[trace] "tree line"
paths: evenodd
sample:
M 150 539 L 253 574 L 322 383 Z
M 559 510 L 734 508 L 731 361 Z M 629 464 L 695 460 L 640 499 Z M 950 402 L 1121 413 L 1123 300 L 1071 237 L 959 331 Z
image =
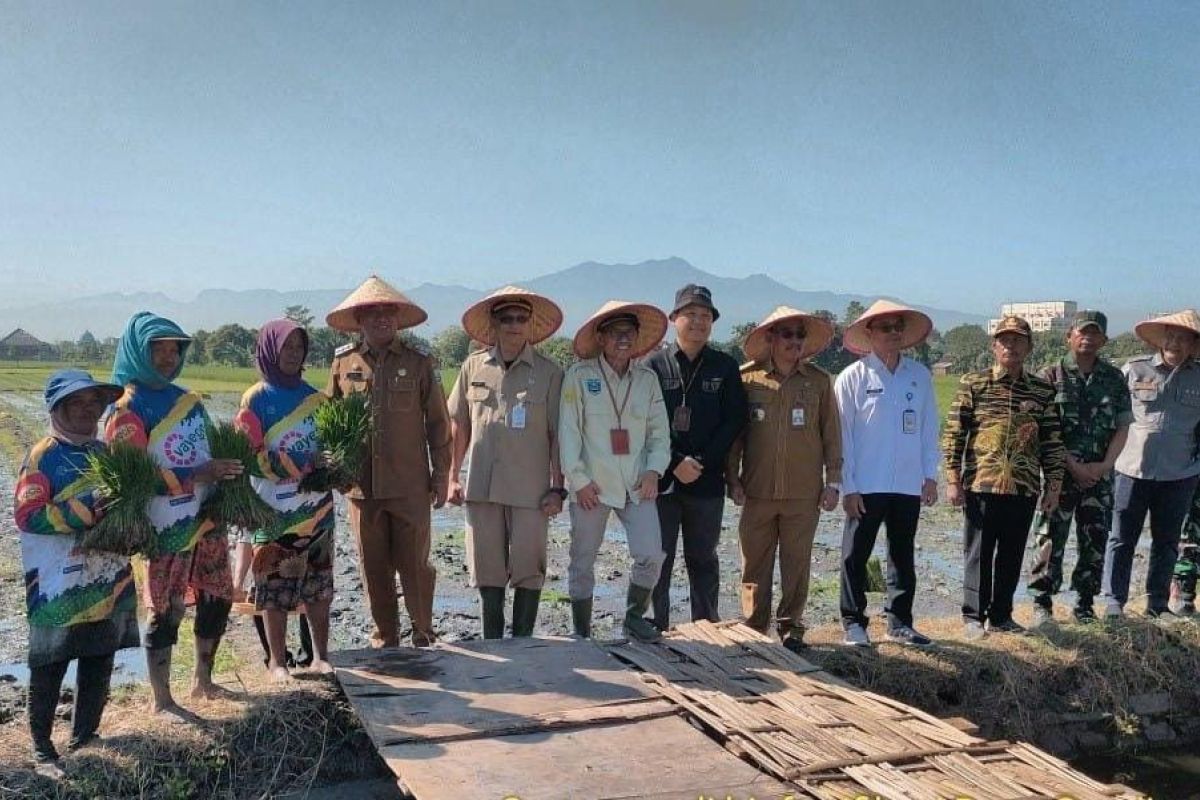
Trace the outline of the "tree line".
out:
M 928 367 L 944 362 L 947 371 L 957 374 L 985 368 L 992 364 L 991 340 L 983 327 L 965 323 L 943 333 L 935 329 L 925 343 L 913 349 L 910 355 Z M 257 330 L 232 323 L 211 330 L 195 330 L 187 356 L 187 363 L 253 367 Z M 445 328 L 428 340 L 407 331 L 400 335 L 407 344 L 433 356 L 441 367 L 457 369 L 471 352 L 473 342 L 459 325 Z M 288 306 L 283 316 L 308 329 L 310 346 L 307 363 L 312 366 L 329 366 L 337 348 L 354 341 L 356 337 L 327 327 L 313 327 L 314 316 L 306 306 Z M 828 348 L 811 360 L 819 366 L 835 375 L 858 358 L 842 345 L 842 331 L 866 310 L 857 301 L 849 303 L 840 318 L 828 309 L 812 312 L 834 325 L 836 335 Z M 116 337 L 99 340 L 86 330 L 77 342 L 57 342 L 58 358 L 66 361 L 96 363 L 112 362 L 118 341 Z M 1068 353 L 1064 333 L 1057 331 L 1034 333 L 1034 348 L 1027 365 L 1036 371 L 1059 360 Z M 1151 351 L 1130 331 L 1113 338 L 1102 352 L 1117 364 L 1130 357 Z M 742 345 L 756 322 L 743 322 L 732 327 L 730 338 L 712 342 L 712 346 L 733 356 L 740 363 L 745 360 Z M 571 337 L 559 335 L 540 343 L 536 349 L 566 368 L 574 360 Z

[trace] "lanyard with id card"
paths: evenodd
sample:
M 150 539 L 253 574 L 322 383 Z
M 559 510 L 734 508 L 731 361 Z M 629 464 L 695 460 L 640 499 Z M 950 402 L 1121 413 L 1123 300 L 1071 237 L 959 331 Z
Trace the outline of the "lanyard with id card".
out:
M 905 409 L 902 413 L 902 433 L 910 435 L 917 433 L 917 418 L 916 411 L 910 407 Z M 907 401 L 912 402 L 914 396 L 912 392 L 907 392 L 906 397 Z
M 633 376 L 629 375 L 630 379 L 620 406 L 618 407 L 613 391 L 603 368 L 601 368 L 601 374 L 617 420 L 617 427 L 610 429 L 610 447 L 613 455 L 628 455 L 630 451 L 630 442 L 629 431 L 623 428 L 621 419 L 631 393 L 633 382 Z
M 691 413 L 692 409 L 687 404 L 689 392 L 701 370 L 704 362 L 705 357 L 701 356 L 690 379 L 684 384 L 681 379 L 682 389 L 681 403 L 674 411 L 672 418 L 672 429 L 679 433 L 687 433 L 690 429 Z M 679 369 L 678 364 L 673 354 L 669 356 L 675 369 Z
M 513 430 L 524 430 L 526 427 L 527 415 L 527 408 L 525 402 L 525 398 L 534 384 L 534 375 L 530 374 L 525 390 L 517 394 L 517 403 L 510 409 L 509 416 L 509 428 Z

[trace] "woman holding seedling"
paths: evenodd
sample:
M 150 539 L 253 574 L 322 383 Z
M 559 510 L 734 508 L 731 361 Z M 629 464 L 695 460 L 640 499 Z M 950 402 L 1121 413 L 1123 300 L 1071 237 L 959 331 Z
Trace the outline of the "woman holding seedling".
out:
M 317 438 L 314 412 L 326 398 L 301 378 L 309 340 L 303 328 L 290 320 L 274 320 L 264 325 L 258 335 L 256 361 L 262 380 L 244 393 L 235 424 L 247 435 L 257 454 L 257 463 L 251 470 L 251 482 L 261 498 L 276 511 L 276 524 L 254 534 L 254 604 L 263 616 L 269 649 L 269 669 L 275 681 L 289 680 L 285 642 L 287 615 L 303 604 L 310 625 L 315 658 L 311 667 L 319 673 L 332 673 L 327 657 L 330 605 L 333 595 L 333 536 L 335 525 L 334 505 L 331 491 L 303 491 L 299 482 L 323 462 Z
M 77 679 L 69 749 L 76 750 L 94 738 L 107 700 L 115 650 L 138 646 L 134 584 L 128 557 L 81 548 L 82 533 L 92 527 L 100 515 L 100 501 L 80 477 L 91 455 L 105 447 L 96 439 L 97 423 L 105 408 L 123 393 L 119 386 L 95 382 L 87 372 L 67 369 L 54 373 L 46 385 L 45 400 L 50 416 L 50 433 L 31 448 L 21 469 L 16 490 L 15 518 L 20 534 L 29 627 L 29 724 L 39 773 L 58 774 L 58 754 L 50 738 L 61 686 L 70 660 L 77 660 Z
M 110 447 L 125 443 L 148 452 L 159 467 L 154 496 L 147 505 L 147 514 L 157 535 L 141 596 L 150 614 L 143 638 L 152 693 L 151 711 L 166 721 L 194 721 L 196 717 L 175 704 L 169 685 L 171 655 L 188 600 L 197 606 L 194 627 L 196 655 L 191 697 L 208 699 L 231 694 L 212 682 L 213 659 L 231 607 L 232 583 L 225 530 L 202 513 L 201 506 L 213 483 L 240 475 L 244 467 L 235 459 L 211 459 L 206 430 L 207 416 L 198 394 L 189 392 L 173 383 L 180 373 L 190 340 L 175 323 L 145 311 L 131 317 L 121 337 L 114 363 L 112 382 L 126 388 L 107 420 L 105 430 Z

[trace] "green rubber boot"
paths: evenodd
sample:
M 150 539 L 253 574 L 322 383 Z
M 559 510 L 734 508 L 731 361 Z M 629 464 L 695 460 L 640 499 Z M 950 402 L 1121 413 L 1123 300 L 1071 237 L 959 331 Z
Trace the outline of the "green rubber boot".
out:
M 592 619 L 593 599 L 589 598 L 584 600 L 572 600 L 571 604 L 572 608 L 572 615 L 574 634 L 582 638 L 591 638 L 592 632 Z
M 626 612 L 623 623 L 623 627 L 627 637 L 643 642 L 654 642 L 661 639 L 662 635 L 658 628 L 649 620 L 645 618 L 644 614 L 650 602 L 652 591 L 652 587 L 642 587 L 630 583 L 628 591 Z
M 505 623 L 504 615 L 505 587 L 479 587 L 482 610 L 481 614 L 484 639 L 503 639 Z
M 515 588 L 514 595 L 512 617 L 512 636 L 517 637 L 531 637 L 533 633 L 539 608 L 541 589 Z

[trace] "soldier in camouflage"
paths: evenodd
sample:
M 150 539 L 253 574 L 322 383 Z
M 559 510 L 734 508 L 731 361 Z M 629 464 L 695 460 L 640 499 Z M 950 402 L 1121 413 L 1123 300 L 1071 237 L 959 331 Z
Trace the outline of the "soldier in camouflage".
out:
M 1078 594 L 1073 616 L 1077 622 L 1095 621 L 1093 598 L 1100 593 L 1106 540 L 1111 527 L 1113 507 L 1112 467 L 1125 442 L 1132 417 L 1131 402 L 1124 375 L 1117 368 L 1098 357 L 1106 340 L 1107 317 L 1097 310 L 1078 311 L 1066 338 L 1071 352 L 1059 362 L 1045 369 L 1040 376 L 1055 387 L 1055 403 L 1060 417 L 1064 444 L 1067 449 L 1067 472 L 1057 510 L 1048 514 L 1039 513 L 1035 523 L 1034 558 L 1027 587 L 1035 603 L 1033 622 L 1035 627 L 1053 621 L 1052 596 L 1059 591 L 1063 578 L 1063 558 L 1073 519 L 1075 523 L 1078 555 L 1070 586 Z
M 1183 615 L 1192 615 L 1196 613 L 1195 605 L 1197 578 L 1200 573 L 1200 486 L 1193 496 L 1190 510 L 1182 530 L 1179 555 L 1174 571 L 1172 590 L 1176 603 L 1175 613 Z

